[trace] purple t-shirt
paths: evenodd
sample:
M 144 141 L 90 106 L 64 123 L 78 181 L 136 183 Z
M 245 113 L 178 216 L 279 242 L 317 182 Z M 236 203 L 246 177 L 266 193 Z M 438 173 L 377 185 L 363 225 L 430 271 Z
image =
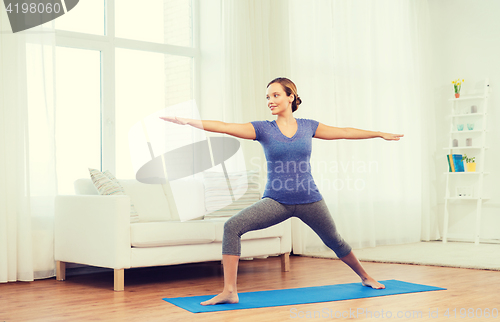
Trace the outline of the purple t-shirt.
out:
M 290 138 L 283 135 L 275 121 L 257 121 L 251 122 L 255 129 L 256 135 L 255 140 L 259 142 L 263 147 L 267 162 L 267 182 L 263 196 L 263 198 L 267 197 L 284 204 L 303 204 L 315 202 L 323 199 L 317 187 L 311 174 L 310 157 L 312 149 L 312 139 L 315 133 L 319 123 L 313 120 L 297 118 L 297 132 Z

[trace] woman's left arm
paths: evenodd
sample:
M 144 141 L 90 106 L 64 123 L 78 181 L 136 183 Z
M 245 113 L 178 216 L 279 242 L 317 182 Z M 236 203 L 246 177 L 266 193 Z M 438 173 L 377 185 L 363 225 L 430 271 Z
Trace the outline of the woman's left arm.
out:
M 369 131 L 352 128 L 341 128 L 329 126 L 319 123 L 315 133 L 314 138 L 329 140 L 346 139 L 364 139 L 377 138 L 379 137 L 389 141 L 392 140 L 398 141 L 399 139 L 405 135 L 399 134 L 394 134 L 381 132 Z

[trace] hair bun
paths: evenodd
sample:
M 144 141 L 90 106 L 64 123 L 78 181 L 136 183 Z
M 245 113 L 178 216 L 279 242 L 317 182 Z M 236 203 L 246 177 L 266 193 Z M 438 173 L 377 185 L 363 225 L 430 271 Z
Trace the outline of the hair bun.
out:
M 296 100 L 296 104 L 297 106 L 301 104 L 302 102 L 301 98 L 297 95 Z

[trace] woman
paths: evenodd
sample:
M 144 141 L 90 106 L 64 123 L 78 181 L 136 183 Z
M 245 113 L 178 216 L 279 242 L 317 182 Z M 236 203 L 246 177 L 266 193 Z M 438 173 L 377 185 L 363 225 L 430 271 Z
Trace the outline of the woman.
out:
M 224 226 L 223 247 L 224 288 L 222 293 L 200 304 L 205 305 L 228 303 L 238 303 L 236 283 L 240 249 L 241 235 L 249 231 L 265 228 L 279 223 L 293 216 L 299 218 L 314 230 L 327 246 L 360 277 L 363 285 L 377 289 L 386 287 L 369 276 L 355 256 L 350 247 L 336 231 L 335 225 L 323 199 L 317 188 L 311 175 L 309 159 L 311 152 L 312 137 L 326 140 L 345 139 L 366 139 L 379 137 L 388 140 L 399 140 L 403 135 L 367 131 L 351 128 L 335 128 L 309 119 L 295 119 L 293 113 L 301 103 L 295 84 L 287 78 L 276 78 L 268 84 L 266 97 L 272 114 L 277 116 L 276 121 L 259 121 L 242 124 L 195 120 L 176 117 L 160 117 L 165 120 L 183 125 L 187 124 L 207 131 L 228 134 L 239 138 L 257 140 L 263 146 L 267 161 L 268 173 L 266 188 L 262 199 L 229 219 Z

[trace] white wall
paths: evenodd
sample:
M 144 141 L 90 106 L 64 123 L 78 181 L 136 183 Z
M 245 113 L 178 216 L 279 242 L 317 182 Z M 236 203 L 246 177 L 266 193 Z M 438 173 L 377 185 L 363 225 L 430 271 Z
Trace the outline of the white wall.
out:
M 433 62 L 433 76 L 430 80 L 435 107 L 437 146 L 435 154 L 436 163 L 436 185 L 438 193 L 439 211 L 441 222 L 444 214 L 445 176 L 443 172 L 447 171 L 444 147 L 449 146 L 448 139 L 449 121 L 446 117 L 450 112 L 451 103 L 446 101 L 453 96 L 452 80 L 459 78 L 465 79 L 462 89 L 463 94 L 473 90 L 477 83 L 487 77 L 490 79 L 491 93 L 489 97 L 487 134 L 488 138 L 487 145 L 491 148 L 486 151 L 485 170 L 491 173 L 485 179 L 484 193 L 492 198 L 483 203 L 481 238 L 500 240 L 500 190 L 497 185 L 500 180 L 499 166 L 500 160 L 499 130 L 500 118 L 499 108 L 500 104 L 500 0 L 428 0 L 431 19 L 431 43 Z M 449 238 L 461 240 L 472 240 L 475 224 L 475 203 L 455 202 L 450 215 Z

